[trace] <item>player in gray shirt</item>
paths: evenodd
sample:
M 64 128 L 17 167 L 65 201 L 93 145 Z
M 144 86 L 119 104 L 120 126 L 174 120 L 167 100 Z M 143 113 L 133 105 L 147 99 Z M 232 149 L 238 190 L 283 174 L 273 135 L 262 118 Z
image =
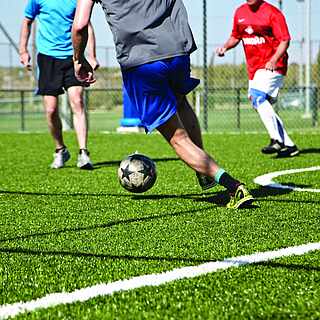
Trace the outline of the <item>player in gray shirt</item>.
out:
M 106 18 L 112 31 L 116 48 L 118 63 L 125 69 L 146 63 L 176 56 L 189 54 L 197 49 L 188 22 L 187 12 L 181 0 L 148 0 L 102 0 L 95 2 L 100 2 L 105 13 Z
M 185 96 L 199 84 L 199 80 L 190 77 L 190 55 L 196 48 L 192 33 L 188 23 L 187 13 L 182 0 L 78 0 L 77 8 L 73 26 L 74 66 L 77 79 L 89 85 L 95 81 L 93 70 L 85 59 L 84 52 L 87 42 L 87 30 L 94 2 L 99 2 L 102 6 L 108 23 L 112 31 L 117 53 L 117 58 L 122 70 L 123 82 L 132 106 L 136 110 L 147 133 L 157 129 L 174 149 L 179 157 L 188 165 L 196 171 L 200 184 L 204 190 L 218 183 L 226 188 L 230 196 L 230 200 L 226 207 L 235 209 L 250 204 L 254 199 L 242 183 L 232 177 L 224 170 L 204 151 L 199 123 Z

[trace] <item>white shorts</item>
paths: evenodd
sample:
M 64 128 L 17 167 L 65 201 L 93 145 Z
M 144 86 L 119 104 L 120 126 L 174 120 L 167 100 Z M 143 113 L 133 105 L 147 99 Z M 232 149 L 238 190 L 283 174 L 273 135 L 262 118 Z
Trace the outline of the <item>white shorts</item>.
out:
M 281 74 L 277 72 L 264 69 L 260 69 L 256 71 L 256 72 L 253 79 L 248 81 L 250 82 L 249 83 L 248 94 L 250 98 L 250 89 L 253 89 L 261 91 L 265 93 L 269 96 L 271 101 L 269 102 L 273 103 L 276 101 L 279 91 L 279 89 L 283 86 L 283 82 L 284 76 Z

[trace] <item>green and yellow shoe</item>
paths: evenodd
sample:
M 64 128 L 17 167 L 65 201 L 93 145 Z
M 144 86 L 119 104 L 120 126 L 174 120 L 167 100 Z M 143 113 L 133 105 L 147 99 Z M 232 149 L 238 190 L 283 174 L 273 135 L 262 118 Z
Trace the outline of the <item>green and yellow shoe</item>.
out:
M 226 207 L 232 209 L 236 209 L 241 208 L 252 203 L 254 199 L 253 197 L 245 187 L 242 183 L 241 185 L 239 185 L 234 195 L 230 195 L 230 200 Z

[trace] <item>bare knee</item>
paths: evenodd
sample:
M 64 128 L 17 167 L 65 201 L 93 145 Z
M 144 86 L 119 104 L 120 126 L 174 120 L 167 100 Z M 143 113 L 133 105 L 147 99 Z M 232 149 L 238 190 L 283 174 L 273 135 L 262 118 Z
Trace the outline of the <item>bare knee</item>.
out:
M 78 97 L 74 97 L 70 98 L 69 103 L 70 101 L 71 108 L 73 112 L 73 113 L 78 114 L 82 114 L 84 111 L 84 105 L 82 96 L 76 96 Z
M 46 109 L 46 113 L 47 117 L 51 119 L 55 118 L 59 116 L 59 111 L 57 107 L 55 106 L 47 106 Z

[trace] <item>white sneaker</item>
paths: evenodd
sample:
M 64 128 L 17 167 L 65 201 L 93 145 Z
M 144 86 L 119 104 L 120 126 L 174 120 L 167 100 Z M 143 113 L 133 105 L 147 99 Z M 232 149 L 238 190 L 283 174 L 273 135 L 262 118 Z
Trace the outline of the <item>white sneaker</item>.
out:
M 58 169 L 64 167 L 65 163 L 70 159 L 70 154 L 66 147 L 53 154 L 54 160 L 51 165 L 50 167 L 53 169 Z
M 89 152 L 87 150 L 81 149 L 79 154 L 78 156 L 77 167 L 81 169 L 90 170 L 94 169 L 93 168 L 93 165 L 91 161 L 89 156 Z

